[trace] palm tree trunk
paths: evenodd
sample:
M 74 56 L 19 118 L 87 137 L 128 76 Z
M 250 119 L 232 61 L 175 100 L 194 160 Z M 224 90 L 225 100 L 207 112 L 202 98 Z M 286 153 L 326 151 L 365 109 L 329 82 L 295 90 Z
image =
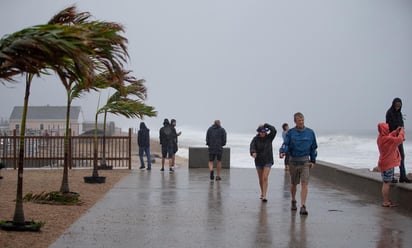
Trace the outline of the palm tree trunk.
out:
M 98 173 L 98 144 L 97 129 L 98 113 L 96 113 L 95 120 L 94 138 L 94 147 L 93 158 L 94 156 L 93 163 L 93 172 L 92 176 L 94 177 L 98 177 L 99 176 Z
M 29 99 L 31 82 L 34 74 L 26 74 L 26 85 L 22 116 L 20 130 L 19 150 L 18 169 L 17 190 L 16 195 L 15 214 L 14 212 L 13 223 L 16 225 L 20 225 L 25 226 L 25 220 L 23 206 L 23 175 L 25 144 L 25 136 L 26 122 L 28 105 Z
M 66 193 L 70 192 L 69 188 L 68 175 L 68 171 L 69 163 L 72 161 L 69 161 L 69 152 L 68 154 L 69 148 L 69 136 L 70 126 L 69 128 L 70 122 L 70 111 L 71 105 L 70 94 L 70 90 L 67 90 L 67 99 L 66 120 L 66 126 L 64 144 L 64 165 L 62 182 L 60 190 L 61 193 Z
M 106 155 L 105 157 L 106 153 L 106 125 L 107 115 L 107 111 L 104 112 L 103 130 L 103 138 L 102 159 L 101 165 L 106 165 Z

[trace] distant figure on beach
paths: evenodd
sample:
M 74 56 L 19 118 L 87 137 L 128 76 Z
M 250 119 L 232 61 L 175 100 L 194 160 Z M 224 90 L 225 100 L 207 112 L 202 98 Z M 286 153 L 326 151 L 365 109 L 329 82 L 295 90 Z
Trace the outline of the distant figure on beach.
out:
M 379 153 L 379 157 L 378 166 L 381 172 L 383 184 L 382 185 L 382 190 L 383 200 L 382 207 L 396 207 L 397 205 L 391 201 L 389 196 L 390 188 L 390 184 L 394 176 L 394 168 L 401 164 L 401 154 L 398 148 L 404 139 L 404 127 L 399 127 L 395 130 L 390 132 L 389 125 L 386 123 L 378 123 L 378 134 L 377 142 Z
M 214 180 L 214 164 L 215 158 L 217 163 L 216 167 L 217 171 L 216 176 L 216 181 L 221 180 L 220 174 L 221 170 L 221 163 L 223 151 L 223 148 L 226 144 L 227 135 L 225 129 L 221 125 L 220 120 L 215 120 L 213 125 L 208 128 L 206 135 L 206 144 L 208 147 L 209 160 L 208 165 L 210 172 L 210 180 Z
M 288 123 L 284 123 L 282 126 L 282 138 L 284 143 L 286 139 L 286 137 L 287 131 L 289 130 L 289 126 Z M 285 171 L 288 171 L 289 169 L 289 154 L 285 154 L 284 161 Z
M 277 131 L 273 125 L 266 123 L 258 126 L 257 130 L 257 134 L 252 140 L 250 144 L 250 154 L 254 159 L 254 161 L 257 172 L 261 193 L 260 198 L 263 202 L 267 202 L 268 179 L 271 168 L 274 164 L 273 151 L 272 143 L 276 135 Z
M 389 132 L 396 130 L 400 127 L 404 127 L 403 115 L 402 114 L 401 110 L 402 106 L 402 102 L 400 98 L 394 98 L 391 107 L 387 110 L 386 115 L 386 122 L 389 126 Z M 399 146 L 398 148 L 401 156 L 401 161 L 399 166 L 400 176 L 399 178 L 399 182 L 404 183 L 412 183 L 412 181 L 408 179 L 406 175 L 405 164 L 405 154 L 403 145 L 403 141 Z M 393 181 L 391 182 L 395 183 L 398 182 L 394 175 Z
M 291 204 L 291 210 L 296 212 L 297 208 L 296 196 L 297 186 L 301 182 L 301 202 L 300 215 L 308 215 L 306 207 L 306 200 L 308 192 L 308 184 L 310 175 L 309 171 L 316 164 L 317 150 L 317 143 L 315 134 L 312 129 L 305 127 L 304 122 L 304 115 L 299 112 L 294 114 L 294 119 L 295 127 L 288 130 L 286 138 L 279 151 L 280 153 L 280 158 L 283 158 L 288 152 L 290 156 L 289 161 L 289 171 L 291 179 L 291 185 L 290 187 L 292 199 Z
M 173 149 L 172 166 L 173 170 L 175 167 L 175 156 L 178 150 L 178 136 L 180 136 L 182 132 L 181 131 L 177 132 L 176 129 L 176 121 L 177 120 L 173 119 L 171 120 L 171 124 L 173 128 Z
M 145 167 L 144 158 L 144 154 L 146 154 L 147 160 L 147 170 L 151 170 L 151 165 L 150 144 L 150 131 L 146 126 L 144 122 L 141 122 L 140 125 L 138 132 L 137 141 L 139 149 L 139 153 L 140 163 L 141 164 L 140 169 L 144 169 Z
M 173 171 L 172 165 L 173 151 L 173 128 L 170 123 L 168 119 L 164 119 L 163 126 L 159 131 L 159 136 L 161 147 L 162 156 L 161 165 L 161 171 L 165 171 L 164 170 L 165 159 L 168 158 L 169 162 L 169 171 Z

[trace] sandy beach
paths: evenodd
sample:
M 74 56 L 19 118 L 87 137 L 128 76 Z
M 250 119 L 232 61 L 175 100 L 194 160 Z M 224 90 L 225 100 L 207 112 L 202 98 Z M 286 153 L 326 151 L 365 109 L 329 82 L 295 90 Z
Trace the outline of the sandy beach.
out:
M 5 248 L 24 248 L 28 247 L 37 248 L 42 248 L 47 247 L 55 240 L 74 222 L 79 218 L 108 192 L 117 182 L 130 173 L 129 169 L 100 170 L 98 175 L 107 177 L 105 184 L 85 184 L 82 177 L 92 175 L 92 169 L 73 169 L 69 171 L 69 183 L 70 191 L 79 193 L 82 204 L 74 206 L 39 204 L 28 202 L 24 202 L 24 213 L 26 221 L 41 221 L 45 223 L 40 232 L 17 232 L 0 230 L 0 247 Z M 24 170 L 24 177 L 23 196 L 30 192 L 37 194 L 44 192 L 58 191 L 60 188 L 63 172 L 61 168 L 57 169 L 29 169 Z M 1 170 L 0 190 L 0 220 L 12 220 L 14 215 L 17 183 L 17 170 L 9 169 L 5 170 Z M 152 165 L 153 173 L 159 172 L 161 166 L 160 151 L 160 147 L 157 140 L 151 140 L 151 151 L 152 155 L 155 159 L 155 163 Z M 140 166 L 138 155 L 138 149 L 135 136 L 132 140 L 132 169 L 138 169 Z M 176 164 L 178 168 L 187 167 L 187 158 L 176 157 Z

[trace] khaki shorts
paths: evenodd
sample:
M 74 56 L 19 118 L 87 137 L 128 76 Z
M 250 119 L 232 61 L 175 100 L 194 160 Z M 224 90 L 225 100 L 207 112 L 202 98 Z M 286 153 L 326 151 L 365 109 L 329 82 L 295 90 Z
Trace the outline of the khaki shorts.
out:
M 300 181 L 308 183 L 309 182 L 309 178 L 310 172 L 309 174 L 310 167 L 309 169 L 310 162 L 306 162 L 302 165 L 296 165 L 298 164 L 294 161 L 289 161 L 289 171 L 291 179 L 291 183 L 292 185 L 296 185 L 300 183 Z

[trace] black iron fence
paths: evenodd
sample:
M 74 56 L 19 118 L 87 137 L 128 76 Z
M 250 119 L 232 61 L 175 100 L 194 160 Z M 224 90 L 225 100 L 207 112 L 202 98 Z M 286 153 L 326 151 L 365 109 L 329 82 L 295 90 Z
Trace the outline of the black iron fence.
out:
M 64 154 L 65 136 L 25 136 L 24 159 L 24 168 L 59 167 L 64 166 Z M 127 135 L 113 136 L 97 136 L 97 160 L 99 165 L 113 166 L 113 168 L 126 168 L 131 169 L 131 143 L 132 131 L 130 129 Z M 94 158 L 94 136 L 69 136 L 68 143 L 68 162 L 69 168 L 87 168 L 93 166 Z M 7 168 L 17 168 L 20 138 L 14 131 L 13 135 L 6 135 L 0 136 L 0 162 L 4 164 Z

